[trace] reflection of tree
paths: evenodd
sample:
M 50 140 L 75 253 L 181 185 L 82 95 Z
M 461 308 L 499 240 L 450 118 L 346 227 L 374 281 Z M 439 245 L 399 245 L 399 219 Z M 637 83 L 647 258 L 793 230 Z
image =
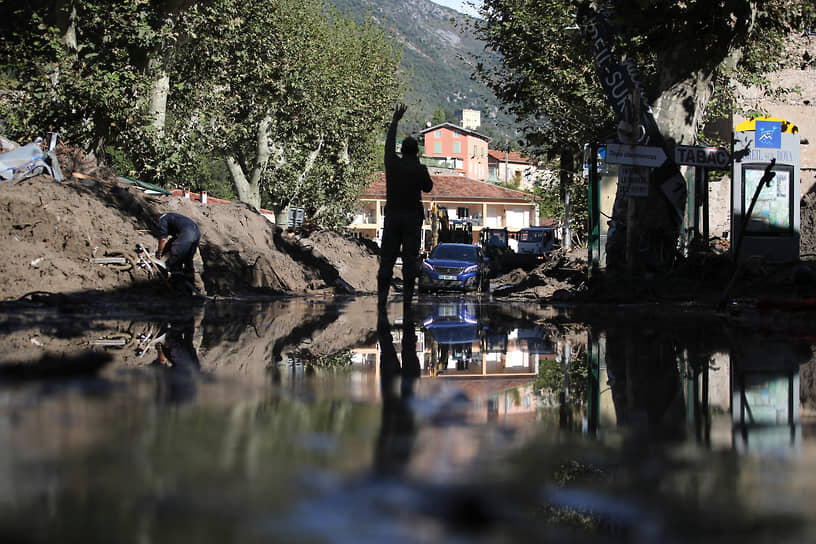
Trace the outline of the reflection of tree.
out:
M 540 361 L 538 375 L 534 383 L 535 391 L 545 391 L 557 397 L 566 390 L 567 383 L 569 387 L 569 396 L 565 400 L 570 406 L 579 406 L 586 402 L 588 386 L 589 372 L 586 352 L 582 351 L 573 356 L 565 369 L 562 362 L 552 359 L 548 359 Z
M 344 351 L 328 355 L 320 356 L 316 356 L 306 352 L 301 352 L 300 357 L 309 370 L 314 371 L 318 370 L 331 371 L 346 370 L 351 368 L 352 364 L 352 354 L 350 350 L 344 350 Z

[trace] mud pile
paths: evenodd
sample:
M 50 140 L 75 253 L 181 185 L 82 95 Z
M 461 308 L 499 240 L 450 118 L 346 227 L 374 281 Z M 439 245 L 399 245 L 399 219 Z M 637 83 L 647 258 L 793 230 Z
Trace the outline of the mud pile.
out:
M 44 174 L 15 184 L 0 182 L 0 244 L 4 258 L 0 260 L 1 300 L 16 299 L 37 292 L 64 294 L 125 289 L 148 284 L 155 287 L 144 270 L 136 266 L 98 264 L 98 259 L 108 256 L 125 256 L 131 264 L 136 262 L 135 249 L 138 243 L 153 251 L 158 243 L 154 235 L 157 219 L 162 213 L 175 212 L 191 217 L 200 227 L 202 234 L 200 249 L 203 266 L 201 277 L 208 295 L 223 296 L 371 292 L 376 290 L 377 255 L 369 246 L 331 231 L 305 229 L 297 234 L 284 232 L 255 210 L 239 202 L 203 204 L 181 197 L 148 195 L 140 188 L 113 180 L 93 177 L 80 178 L 70 177 L 71 170 L 64 168 L 66 179 L 60 182 Z

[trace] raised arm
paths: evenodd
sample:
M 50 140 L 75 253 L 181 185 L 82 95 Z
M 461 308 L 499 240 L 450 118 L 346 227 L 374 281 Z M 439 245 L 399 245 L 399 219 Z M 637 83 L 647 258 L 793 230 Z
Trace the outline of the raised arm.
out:
M 396 133 L 398 124 L 407 109 L 406 104 L 399 104 L 394 111 L 391 123 L 388 130 L 385 145 L 385 152 L 387 158 L 390 155 L 396 156 Z

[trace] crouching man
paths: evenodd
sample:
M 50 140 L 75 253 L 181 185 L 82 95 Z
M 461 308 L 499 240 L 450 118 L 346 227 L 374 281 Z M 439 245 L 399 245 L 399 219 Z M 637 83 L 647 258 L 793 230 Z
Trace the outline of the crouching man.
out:
M 166 213 L 161 215 L 158 221 L 158 235 L 159 241 L 156 256 L 161 257 L 166 253 L 170 253 L 165 263 L 171 280 L 182 278 L 197 288 L 195 278 L 194 257 L 198 249 L 200 238 L 200 231 L 196 223 L 191 219 L 183 215 L 175 213 Z

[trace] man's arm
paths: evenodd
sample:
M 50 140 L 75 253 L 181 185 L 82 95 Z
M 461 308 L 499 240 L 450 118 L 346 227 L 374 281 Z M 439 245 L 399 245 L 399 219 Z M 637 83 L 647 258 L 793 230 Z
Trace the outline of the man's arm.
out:
M 156 257 L 161 257 L 165 247 L 168 237 L 168 219 L 166 214 L 162 214 L 159 219 L 158 224 L 158 231 L 157 236 L 159 240 L 158 246 L 156 252 Z
M 423 167 L 424 177 L 422 181 L 421 189 L 425 192 L 430 192 L 433 188 L 433 182 L 427 169 L 427 167 Z
M 385 145 L 385 156 L 386 160 L 389 160 L 389 156 L 396 156 L 396 133 L 398 124 L 407 109 L 406 104 L 400 104 L 395 108 L 390 126 L 388 130 Z

